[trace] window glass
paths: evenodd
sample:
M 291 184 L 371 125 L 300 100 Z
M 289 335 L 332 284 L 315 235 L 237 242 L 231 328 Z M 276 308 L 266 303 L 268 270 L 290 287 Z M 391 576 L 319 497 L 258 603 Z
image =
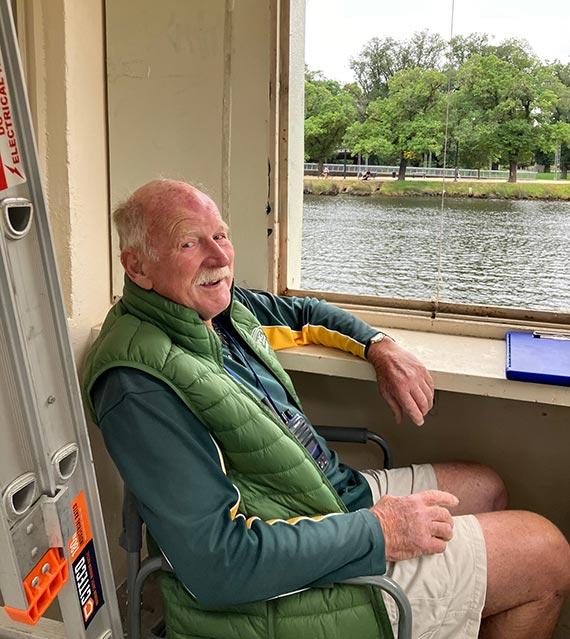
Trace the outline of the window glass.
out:
M 570 43 L 564 31 L 570 17 L 570 2 L 556 0 L 543 6 L 521 0 L 483 1 L 477 3 L 413 0 L 403 3 L 307 0 L 305 22 L 304 198 L 301 264 L 302 289 L 412 300 L 439 300 L 452 303 L 562 312 L 570 312 L 570 184 L 566 175 L 570 160 Z

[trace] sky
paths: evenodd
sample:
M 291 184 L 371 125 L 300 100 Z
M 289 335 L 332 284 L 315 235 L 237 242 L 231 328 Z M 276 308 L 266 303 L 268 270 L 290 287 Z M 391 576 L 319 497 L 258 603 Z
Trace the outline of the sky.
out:
M 441 0 L 306 0 L 305 61 L 311 70 L 321 70 L 327 78 L 337 80 L 342 83 L 355 81 L 348 64 L 349 57 L 356 57 L 364 45 L 373 37 L 391 37 L 397 40 L 406 40 L 415 32 L 425 30 L 439 34 L 447 40 L 452 35 L 465 35 L 476 32 L 490 34 L 490 44 L 497 44 L 508 38 L 526 39 L 531 45 L 535 54 L 545 60 L 559 59 L 562 63 L 570 63 L 570 0 L 549 0 L 542 2 L 534 0 Z

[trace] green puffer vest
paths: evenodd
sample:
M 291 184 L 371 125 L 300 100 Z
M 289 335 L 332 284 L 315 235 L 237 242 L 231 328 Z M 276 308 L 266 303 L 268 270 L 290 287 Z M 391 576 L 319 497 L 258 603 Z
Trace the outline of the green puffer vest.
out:
M 221 448 L 228 476 L 241 492 L 239 511 L 246 517 L 257 516 L 263 519 L 288 518 L 346 511 L 344 505 L 307 452 L 274 414 L 224 371 L 220 340 L 203 322 L 196 312 L 165 299 L 153 292 L 143 290 L 127 279 L 123 298 L 109 313 L 85 363 L 83 390 L 89 410 L 96 421 L 90 393 L 95 381 L 104 371 L 117 366 L 131 366 L 153 375 L 170 386 L 206 426 Z M 377 590 L 369 587 L 347 586 L 309 590 L 282 598 L 214 610 L 202 607 L 173 574 L 163 573 L 160 582 L 169 639 L 298 639 L 304 637 L 323 639 L 354 637 L 369 639 L 392 636 L 382 598 Z M 234 301 L 229 311 L 237 331 L 298 402 L 290 379 L 279 363 L 255 317 L 240 302 Z

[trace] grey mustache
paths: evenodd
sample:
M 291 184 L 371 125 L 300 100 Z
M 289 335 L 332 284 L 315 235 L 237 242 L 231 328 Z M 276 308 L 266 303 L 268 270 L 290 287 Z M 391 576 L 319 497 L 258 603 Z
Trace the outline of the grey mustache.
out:
M 213 283 L 231 276 L 230 268 L 228 266 L 214 269 L 209 269 L 201 272 L 194 281 L 194 284 L 198 286 L 201 285 Z

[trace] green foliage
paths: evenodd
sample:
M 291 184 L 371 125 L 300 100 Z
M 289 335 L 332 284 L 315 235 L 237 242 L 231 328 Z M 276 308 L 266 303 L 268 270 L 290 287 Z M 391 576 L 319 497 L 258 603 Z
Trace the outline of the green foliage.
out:
M 305 160 L 311 159 L 322 164 L 331 158 L 342 141 L 349 123 L 355 120 L 357 115 L 357 108 L 354 92 L 341 88 L 338 82 L 322 79 L 317 79 L 313 75 L 313 79 L 305 81 Z
M 548 158 L 561 146 L 561 168 L 570 166 L 570 64 L 541 63 L 525 40 L 510 39 L 492 46 L 486 33 L 455 37 L 447 44 L 439 35 L 421 31 L 408 40 L 399 41 L 392 38 L 372 38 L 350 63 L 358 82 L 343 86 L 317 72 L 306 70 L 305 156 L 322 163 L 328 161 L 339 147 L 349 148 L 353 154 L 382 158 L 384 163 L 400 163 L 400 178 L 404 177 L 407 163 L 430 153 L 440 161 L 446 154 L 444 148 L 447 129 L 448 150 L 459 155 L 459 163 L 466 168 L 486 168 L 492 163 L 502 163 L 510 168 L 510 181 L 516 181 L 516 166 L 531 163 L 535 157 Z
M 355 152 L 365 155 L 375 154 L 386 157 L 397 157 L 404 168 L 411 154 L 421 157 L 423 153 L 440 149 L 444 139 L 445 106 L 443 89 L 447 82 L 445 75 L 437 71 L 416 68 L 398 72 L 388 82 L 388 96 L 376 100 L 368 106 L 366 122 L 351 127 L 345 140 Z
M 483 55 L 492 55 L 505 62 L 511 67 L 515 68 L 522 71 L 534 68 L 539 62 L 534 54 L 530 45 L 525 39 L 508 39 L 495 46 L 490 45 L 483 50 Z
M 467 36 L 456 36 L 452 38 L 450 42 L 448 58 L 450 67 L 456 69 L 463 65 L 468 59 L 474 55 L 484 55 L 487 49 L 489 38 L 487 34 L 482 34 L 474 33 Z
M 489 159 L 494 158 L 508 164 L 516 170 L 516 164 L 531 162 L 535 149 L 553 146 L 552 130 L 548 130 L 559 99 L 562 86 L 547 67 L 541 67 L 533 56 L 522 51 L 518 43 L 510 41 L 499 47 L 495 47 L 495 52 L 488 55 L 473 55 L 461 68 L 458 75 L 458 89 L 453 98 L 453 104 L 461 118 L 456 131 L 457 139 L 461 140 L 462 148 L 468 148 L 466 156 L 481 167 L 486 151 Z M 483 147 L 478 142 L 483 139 L 485 143 Z
M 368 101 L 372 101 L 380 97 L 385 97 L 388 92 L 388 82 L 398 72 L 415 68 L 438 69 L 442 66 L 446 44 L 439 34 L 432 34 L 427 31 L 416 32 L 409 40 L 397 41 L 390 37 L 382 39 L 374 38 L 367 43 L 357 57 L 350 60 L 350 68 L 354 71 L 357 81 Z

